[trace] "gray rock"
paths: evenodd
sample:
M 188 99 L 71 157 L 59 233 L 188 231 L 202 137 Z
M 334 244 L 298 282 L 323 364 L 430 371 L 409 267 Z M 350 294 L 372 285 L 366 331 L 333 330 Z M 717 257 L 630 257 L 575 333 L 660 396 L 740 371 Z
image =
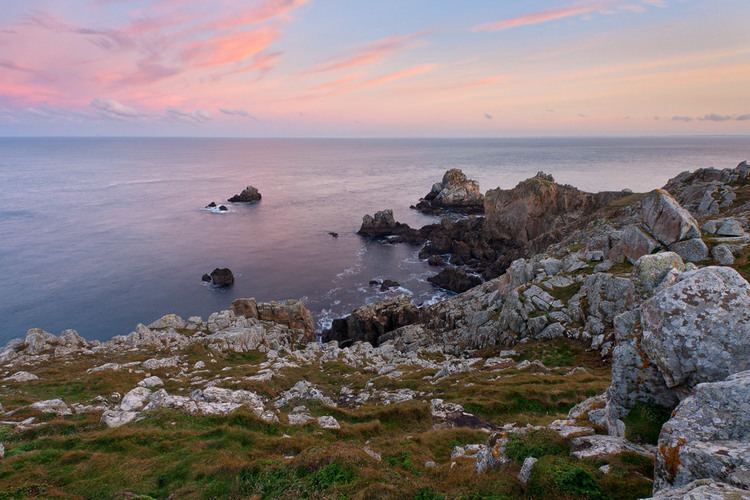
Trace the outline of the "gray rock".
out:
M 186 322 L 179 316 L 175 314 L 168 314 L 163 316 L 149 325 L 148 326 L 149 329 L 165 329 L 170 328 L 181 329 L 186 327 Z
M 26 382 L 38 380 L 40 378 L 36 375 L 26 371 L 18 371 L 12 375 L 3 379 L 4 381 L 15 382 Z
M 650 254 L 660 246 L 659 243 L 643 231 L 640 227 L 633 225 L 629 225 L 623 231 L 619 243 L 608 253 L 608 259 L 616 262 L 620 262 L 625 258 L 631 263 L 635 263 L 641 256 Z
M 686 262 L 700 262 L 708 258 L 709 251 L 707 246 L 700 237 L 677 242 L 669 247 L 672 251 L 680 255 Z
M 712 256 L 716 263 L 726 266 L 730 266 L 734 264 L 735 259 L 733 253 L 730 248 L 728 244 L 720 244 L 713 247 L 711 251 Z
M 157 376 L 151 376 L 144 379 L 138 383 L 139 386 L 144 387 L 150 389 L 162 386 L 164 385 L 162 379 Z
M 648 448 L 632 443 L 621 437 L 601 435 L 590 435 L 573 438 L 571 442 L 571 455 L 579 459 L 590 458 L 599 458 L 611 455 L 615 455 L 628 452 L 650 457 L 655 453 Z
M 71 415 L 72 412 L 68 406 L 63 400 L 59 399 L 51 399 L 53 400 L 48 400 L 36 402 L 31 405 L 31 408 L 44 413 L 52 413 L 60 416 L 65 415 Z
M 150 396 L 152 391 L 145 387 L 136 387 L 124 395 L 120 403 L 119 408 L 121 411 L 130 412 L 141 410 L 146 404 Z
M 131 422 L 135 420 L 138 414 L 134 412 L 115 410 L 108 410 L 102 413 L 101 421 L 109 428 L 116 428 Z
M 672 489 L 665 489 L 660 491 L 650 498 L 644 500 L 750 500 L 750 491 L 743 490 L 726 484 L 705 479 L 694 481 L 684 487 Z
M 664 488 L 684 486 L 696 479 L 710 479 L 723 482 L 746 489 L 750 488 L 750 370 L 732 375 L 722 382 L 703 383 L 696 386 L 694 395 L 684 399 L 675 410 L 671 419 L 663 426 L 659 439 L 659 450 L 656 461 L 654 490 L 658 491 Z
M 335 430 L 340 429 L 340 425 L 338 421 L 332 416 L 320 416 L 317 420 L 319 426 L 324 429 Z
M 734 237 L 743 236 L 745 233 L 741 223 L 737 219 L 731 218 L 726 218 L 719 226 L 716 231 L 717 236 L 727 236 Z
M 537 458 L 533 457 L 527 457 L 524 461 L 520 471 L 518 475 L 518 479 L 520 483 L 524 486 L 526 486 L 530 478 L 534 466 L 538 460 Z

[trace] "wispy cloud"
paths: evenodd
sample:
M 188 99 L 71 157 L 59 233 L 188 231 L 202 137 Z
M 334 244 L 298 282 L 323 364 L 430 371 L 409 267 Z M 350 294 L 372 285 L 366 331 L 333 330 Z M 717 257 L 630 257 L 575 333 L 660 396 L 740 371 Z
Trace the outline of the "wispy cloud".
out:
M 689 122 L 693 121 L 693 118 L 688 116 L 673 116 L 672 119 L 672 121 L 683 122 Z
M 356 67 L 374 64 L 380 62 L 387 56 L 391 54 L 404 49 L 413 45 L 424 33 L 415 33 L 407 35 L 394 36 L 378 40 L 364 46 L 350 54 L 330 60 L 314 67 L 309 71 L 313 73 L 335 71 L 349 69 Z
M 207 122 L 211 119 L 210 115 L 202 110 L 188 111 L 172 107 L 170 107 L 165 110 L 167 117 L 181 122 L 198 124 Z
M 538 11 L 489 23 L 484 23 L 474 27 L 471 31 L 499 31 L 526 26 L 536 25 L 573 17 L 580 17 L 590 15 L 595 13 L 608 14 L 620 11 L 626 11 L 639 13 L 645 11 L 647 6 L 663 6 L 663 2 L 658 0 L 629 1 L 625 0 L 592 0 L 579 2 L 563 7 Z
M 133 108 L 123 104 L 115 100 L 109 99 L 96 98 L 91 101 L 90 106 L 98 112 L 102 116 L 117 119 L 134 119 L 149 118 L 149 114 L 140 112 Z
M 707 114 L 699 118 L 699 120 L 704 121 L 723 122 L 732 120 L 732 116 L 728 115 L 723 115 L 715 113 L 710 113 L 712 114 Z
M 223 114 L 230 116 L 245 118 L 249 118 L 254 120 L 258 119 L 252 115 L 247 111 L 242 109 L 238 109 L 220 108 L 219 111 Z

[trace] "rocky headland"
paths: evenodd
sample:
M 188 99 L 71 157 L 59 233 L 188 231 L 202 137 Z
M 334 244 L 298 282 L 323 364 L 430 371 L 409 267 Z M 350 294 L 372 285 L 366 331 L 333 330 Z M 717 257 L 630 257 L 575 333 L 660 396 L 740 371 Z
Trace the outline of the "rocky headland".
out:
M 396 221 L 391 210 L 365 217 L 359 234 L 396 243 L 422 245 L 421 256 L 445 267 L 438 285 L 467 289 L 435 304 L 419 306 L 402 296 L 362 306 L 316 337 L 312 316 L 301 301 L 262 303 L 242 298 L 206 319 L 169 315 L 106 342 L 87 341 L 70 329 L 57 336 L 35 328 L 0 351 L 2 421 L 0 425 L 0 490 L 15 496 L 97 497 L 360 498 L 567 498 L 750 499 L 750 239 L 746 233 L 750 208 L 750 167 L 744 162 L 735 168 L 682 173 L 652 193 L 585 193 L 541 173 L 511 189 L 492 189 L 483 196 L 483 216 L 450 217 L 416 230 Z M 443 180 L 430 203 L 452 184 Z

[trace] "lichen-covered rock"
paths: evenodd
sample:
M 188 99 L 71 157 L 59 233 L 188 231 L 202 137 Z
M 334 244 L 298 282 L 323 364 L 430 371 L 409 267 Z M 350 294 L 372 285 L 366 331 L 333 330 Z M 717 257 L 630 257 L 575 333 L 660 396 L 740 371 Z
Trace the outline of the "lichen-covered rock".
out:
M 642 256 L 636 262 L 633 271 L 633 275 L 638 286 L 643 290 L 647 292 L 653 291 L 663 280 L 670 270 L 674 269 L 681 272 L 685 270 L 684 262 L 680 256 L 673 252 L 660 252 L 660 253 Z
M 641 306 L 641 322 L 643 330 L 642 348 L 650 360 L 656 364 L 669 387 L 682 386 L 688 390 L 698 383 L 721 380 L 730 374 L 750 368 L 750 285 L 735 270 L 725 267 L 707 267 L 682 274 L 679 282 L 658 292 Z
M 643 446 L 632 443 L 621 437 L 604 435 L 591 435 L 573 438 L 571 442 L 571 455 L 579 459 L 592 458 L 597 458 L 629 452 L 649 457 L 653 456 L 653 451 Z
M 618 241 L 608 253 L 608 259 L 617 262 L 626 260 L 631 263 L 635 263 L 641 256 L 650 254 L 660 247 L 659 243 L 639 227 L 635 225 L 628 225 L 623 230 Z
M 750 500 L 750 491 L 740 489 L 727 484 L 706 479 L 694 481 L 683 487 L 671 489 L 664 489 L 659 491 L 653 497 L 644 500 Z
M 684 399 L 675 410 L 672 417 L 663 427 L 660 435 L 656 465 L 654 490 L 685 485 L 696 479 L 711 479 L 750 490 L 750 371 L 744 371 L 733 375 L 720 382 L 698 384 L 693 395 Z
M 528 482 L 534 467 L 538 459 L 534 457 L 527 457 L 524 461 L 522 465 L 521 469 L 518 475 L 518 480 L 524 487 Z

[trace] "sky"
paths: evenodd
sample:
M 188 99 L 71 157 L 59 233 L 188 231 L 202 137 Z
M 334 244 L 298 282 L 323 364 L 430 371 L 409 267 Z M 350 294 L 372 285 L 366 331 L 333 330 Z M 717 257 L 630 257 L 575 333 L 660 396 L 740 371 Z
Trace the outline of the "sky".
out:
M 750 1 L 737 0 L 211 0 L 3 0 L 0 15 L 0 136 L 231 136 L 254 137 L 474 137 L 600 135 L 750 134 Z

